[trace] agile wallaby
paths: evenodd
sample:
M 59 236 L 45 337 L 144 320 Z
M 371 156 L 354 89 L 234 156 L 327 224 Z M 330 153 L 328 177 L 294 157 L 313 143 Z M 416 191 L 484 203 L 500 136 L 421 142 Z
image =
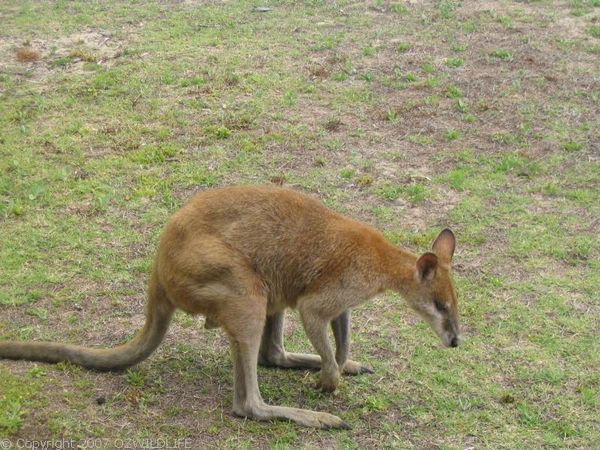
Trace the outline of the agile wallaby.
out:
M 339 417 L 326 413 L 264 404 L 260 394 L 257 379 L 257 364 L 294 368 L 321 368 L 319 386 L 325 391 L 335 391 L 342 372 L 354 374 L 370 370 L 349 359 L 349 310 L 388 289 L 398 292 L 432 327 L 446 346 L 457 347 L 460 338 L 457 317 L 457 300 L 450 274 L 450 265 L 455 247 L 454 234 L 446 228 L 435 240 L 432 251 L 418 256 L 393 245 L 378 231 L 367 225 L 333 212 L 309 196 L 287 189 L 275 187 L 239 186 L 200 192 L 171 218 L 163 233 L 150 280 L 145 325 L 132 341 L 111 349 L 96 349 L 51 342 L 0 342 L 0 357 L 50 362 L 68 361 L 91 369 L 114 370 L 126 368 L 143 360 L 160 344 L 175 309 L 206 316 L 206 327 L 222 327 L 230 339 L 234 369 L 233 414 L 260 420 L 287 419 L 303 425 L 322 428 L 349 427 Z M 287 353 L 283 346 L 284 310 L 289 307 L 298 309 L 306 332 L 318 355 Z M 337 347 L 334 353 L 327 336 L 327 327 L 331 322 Z

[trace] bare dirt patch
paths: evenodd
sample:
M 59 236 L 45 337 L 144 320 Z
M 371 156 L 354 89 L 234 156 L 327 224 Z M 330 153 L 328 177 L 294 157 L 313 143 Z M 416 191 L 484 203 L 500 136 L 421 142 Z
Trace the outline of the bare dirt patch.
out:
M 87 29 L 66 36 L 43 39 L 35 39 L 24 41 L 19 37 L 12 36 L 4 37 L 0 42 L 0 72 L 13 73 L 24 75 L 37 81 L 43 81 L 57 71 L 62 70 L 70 72 L 82 72 L 85 63 L 95 63 L 105 67 L 111 67 L 114 63 L 115 59 L 122 55 L 126 43 L 107 31 Z

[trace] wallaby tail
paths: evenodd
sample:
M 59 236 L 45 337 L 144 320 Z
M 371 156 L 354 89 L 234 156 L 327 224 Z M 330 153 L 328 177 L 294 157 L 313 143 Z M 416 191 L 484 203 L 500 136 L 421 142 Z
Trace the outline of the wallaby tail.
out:
M 148 357 L 160 344 L 169 326 L 171 318 L 175 308 L 168 299 L 164 290 L 158 282 L 156 274 L 153 272 L 148 291 L 148 300 L 146 308 L 146 321 L 142 330 L 130 341 L 117 347 L 106 349 L 88 348 L 81 346 L 50 342 L 0 342 L 0 358 L 36 361 L 53 363 L 67 361 L 88 368 L 102 371 L 109 370 L 120 370 L 135 365 Z

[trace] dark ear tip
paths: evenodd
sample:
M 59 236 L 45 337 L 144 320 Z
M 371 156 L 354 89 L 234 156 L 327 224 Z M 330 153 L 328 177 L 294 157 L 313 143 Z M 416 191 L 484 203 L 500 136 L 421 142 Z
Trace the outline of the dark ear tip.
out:
M 419 261 L 424 262 L 433 263 L 437 263 L 438 261 L 438 255 L 432 252 L 425 252 L 419 257 Z
M 454 239 L 455 237 L 455 235 L 453 231 L 449 228 L 444 228 L 440 234 L 450 234 Z

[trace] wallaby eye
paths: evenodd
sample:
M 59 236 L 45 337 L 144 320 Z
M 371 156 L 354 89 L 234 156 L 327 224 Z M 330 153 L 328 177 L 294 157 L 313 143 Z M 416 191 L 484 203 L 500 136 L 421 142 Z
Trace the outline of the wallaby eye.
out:
M 448 309 L 446 305 L 441 301 L 439 299 L 435 299 L 434 302 L 436 309 L 440 312 L 444 313 L 448 311 Z

